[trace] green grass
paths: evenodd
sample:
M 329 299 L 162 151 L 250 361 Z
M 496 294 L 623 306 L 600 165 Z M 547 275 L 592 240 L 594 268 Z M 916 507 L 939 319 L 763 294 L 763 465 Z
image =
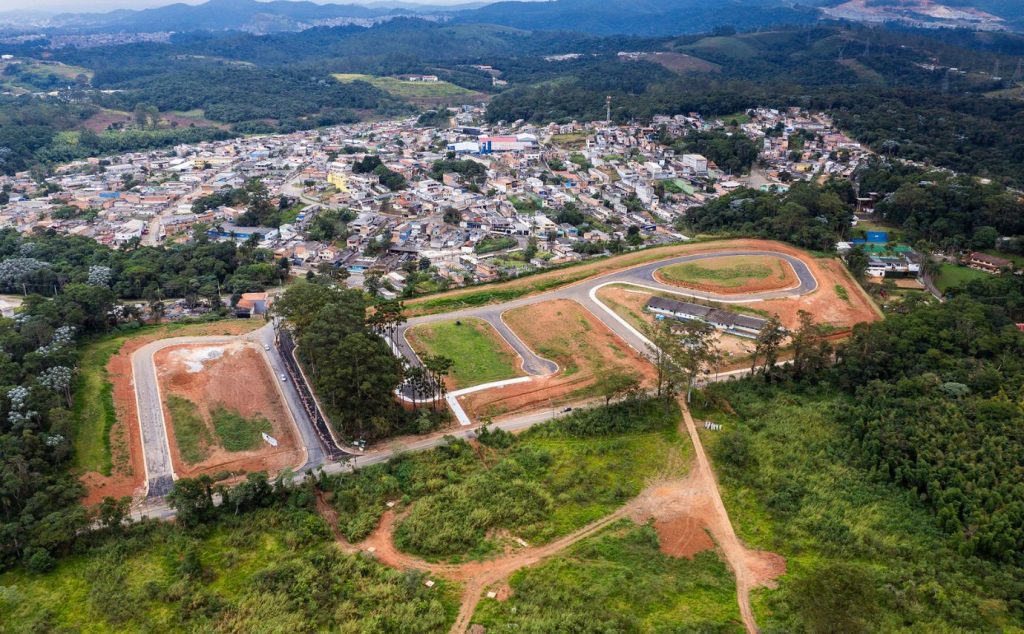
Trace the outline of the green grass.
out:
M 184 398 L 174 395 L 169 395 L 166 399 L 167 408 L 170 414 L 176 440 L 178 447 L 183 459 L 190 464 L 198 464 L 208 457 L 212 440 L 209 429 L 201 416 L 197 414 L 198 409 L 196 404 Z
M 236 412 L 230 411 L 221 405 L 215 408 L 211 414 L 212 421 L 215 433 L 220 443 L 227 451 L 234 452 L 252 450 L 258 448 L 262 442 L 261 433 L 269 433 L 273 430 L 270 421 L 260 415 L 249 420 Z
M 495 330 L 483 320 L 465 319 L 460 322 L 448 321 L 422 325 L 408 331 L 409 341 L 418 354 L 442 355 L 452 359 L 454 363 L 451 375 L 457 389 L 521 376 L 518 356 L 504 345 Z
M 117 353 L 126 340 L 126 335 L 116 338 L 100 340 L 85 346 L 82 353 L 74 389 L 72 440 L 74 451 L 73 467 L 78 472 L 97 472 L 109 477 L 113 471 L 113 460 L 110 437 L 111 430 L 116 420 L 116 412 L 112 396 L 113 388 L 108 376 L 107 365 L 112 355 Z
M 412 82 L 397 78 L 358 74 L 335 74 L 333 78 L 343 83 L 350 83 L 354 81 L 364 81 L 396 97 L 407 99 L 433 99 L 473 96 L 473 91 L 444 81 L 432 82 Z
M 123 533 L 94 538 L 77 554 L 63 558 L 55 570 L 40 576 L 17 570 L 0 575 L 0 632 L 87 632 L 91 634 L 218 631 L 227 632 L 299 632 L 310 631 L 447 633 L 457 612 L 459 586 L 436 577 L 434 587 L 426 588 L 422 574 L 392 570 L 368 557 L 344 554 L 333 545 L 327 524 L 313 512 L 296 507 L 288 510 L 262 510 L 229 517 L 192 534 L 170 523 L 154 522 Z
M 732 59 L 750 59 L 756 57 L 759 53 L 758 49 L 740 37 L 734 36 L 716 36 L 703 38 L 691 45 L 682 47 L 682 50 L 692 53 L 699 57 L 710 56 L 706 58 L 717 61 L 723 58 Z
M 849 293 L 845 287 L 839 284 L 834 285 L 834 290 L 837 296 L 843 301 L 847 303 L 850 303 Z
M 939 290 L 943 292 L 967 282 L 979 279 L 987 279 L 991 277 L 991 274 L 964 266 L 948 263 L 942 263 L 939 268 L 939 272 L 934 281 Z
M 661 268 L 657 272 L 667 281 L 680 283 L 708 283 L 727 288 L 734 288 L 742 286 L 752 279 L 766 279 L 777 272 L 777 268 L 769 264 L 765 264 L 744 262 L 731 267 L 711 268 L 695 262 L 677 264 Z
M 828 631 L 899 632 L 1022 631 L 1019 614 L 1012 616 L 1006 598 L 1011 576 L 1004 567 L 959 553 L 959 538 L 947 535 L 916 494 L 882 480 L 857 464 L 849 445 L 856 442 L 838 420 L 849 396 L 822 390 L 810 394 L 790 386 L 772 388 L 746 381 L 715 386 L 709 407 L 702 396 L 695 397 L 695 418 L 724 424 L 724 432 L 698 430 L 715 463 L 727 509 L 738 534 L 750 547 L 774 552 L 786 558 L 787 570 L 776 589 L 756 590 L 752 600 L 759 626 L 766 632 Z
M 494 554 L 510 543 L 501 535 L 513 534 L 533 545 L 546 543 L 611 513 L 637 494 L 654 478 L 682 476 L 692 447 L 677 435 L 678 408 L 655 401 L 615 405 L 611 410 L 583 410 L 556 422 L 538 426 L 518 436 L 502 435 L 503 444 L 484 443 L 477 451 L 461 440 L 434 451 L 410 455 L 330 480 L 341 523 L 340 529 L 349 541 L 362 539 L 376 526 L 388 500 L 411 504 L 411 512 L 396 526 L 395 543 L 402 549 L 428 558 L 452 560 L 483 558 Z
M 505 601 L 483 598 L 471 622 L 484 625 L 488 632 L 526 631 L 533 632 L 743 632 L 735 594 L 735 584 L 730 570 L 712 550 L 699 553 L 692 560 L 670 557 L 660 552 L 657 534 L 651 526 L 637 526 L 624 519 L 599 534 L 575 545 L 566 552 L 533 567 L 518 571 L 510 579 L 512 597 Z
M 73 467 L 76 472 L 96 472 L 109 477 L 114 471 L 129 468 L 127 452 L 122 450 L 116 457 L 111 445 L 111 431 L 117 417 L 112 395 L 113 387 L 107 372 L 107 365 L 111 357 L 119 352 L 122 346 L 130 339 L 160 331 L 169 336 L 194 324 L 181 322 L 177 323 L 145 327 L 126 332 L 115 333 L 92 341 L 83 346 L 74 387 L 71 436 L 74 449 Z
M 731 114 L 721 115 L 716 116 L 728 126 L 732 121 L 736 121 L 738 125 L 743 125 L 750 122 L 751 118 L 745 110 Z

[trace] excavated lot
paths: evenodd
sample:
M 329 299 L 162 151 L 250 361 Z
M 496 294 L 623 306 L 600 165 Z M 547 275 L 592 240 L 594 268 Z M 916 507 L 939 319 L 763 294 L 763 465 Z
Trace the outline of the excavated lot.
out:
M 154 355 L 173 463 L 178 477 L 194 477 L 203 473 L 212 474 L 228 471 L 233 473 L 263 471 L 272 473 L 301 465 L 304 457 L 295 427 L 276 383 L 258 347 L 251 343 L 237 342 L 229 344 L 189 344 L 165 348 Z M 276 448 L 260 441 L 255 449 L 240 451 L 228 451 L 212 425 L 213 412 L 221 407 L 250 420 L 261 418 L 269 421 L 272 429 L 269 433 L 279 442 Z M 168 402 L 176 397 L 196 404 L 195 412 L 207 427 L 206 437 L 198 443 L 207 457 L 198 462 L 190 463 L 184 459 L 182 449 L 175 435 L 175 423 Z

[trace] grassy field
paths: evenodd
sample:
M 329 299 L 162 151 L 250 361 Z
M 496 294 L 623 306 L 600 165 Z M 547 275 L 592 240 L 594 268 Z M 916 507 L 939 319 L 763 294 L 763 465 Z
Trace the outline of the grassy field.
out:
M 950 263 L 940 263 L 939 272 L 934 281 L 940 291 L 945 292 L 950 289 L 964 283 L 977 279 L 983 279 L 990 278 L 991 274 L 964 266 Z
M 702 396 L 694 397 L 694 418 L 724 424 L 724 432 L 699 431 L 714 460 L 726 505 L 737 533 L 750 547 L 775 552 L 786 558 L 787 570 L 776 590 L 761 589 L 752 595 L 759 626 L 766 632 L 949 632 L 1020 631 L 1006 602 L 999 599 L 1010 581 L 997 565 L 959 554 L 957 540 L 942 532 L 937 519 L 914 493 L 883 482 L 848 458 L 853 440 L 836 419 L 848 396 L 825 392 L 815 394 L 742 382 L 714 387 L 710 407 Z
M 366 557 L 344 554 L 333 545 L 327 524 L 314 513 L 297 507 L 290 510 L 262 510 L 229 517 L 192 534 L 170 523 L 157 522 L 105 538 L 97 537 L 84 552 L 64 558 L 54 571 L 40 576 L 18 571 L 0 575 L 0 632 L 88 632 L 92 634 L 166 632 L 302 632 L 306 631 L 444 633 L 451 627 L 457 608 L 459 588 L 440 578 L 428 589 L 421 574 L 394 571 Z
M 595 536 L 581 542 L 565 553 L 534 567 L 519 571 L 509 580 L 513 594 L 508 600 L 482 599 L 473 619 L 488 631 L 569 632 L 743 632 L 736 600 L 734 579 L 728 568 L 712 550 L 699 553 L 691 560 L 666 556 L 659 551 L 657 533 L 649 526 L 637 526 L 626 519 Z
M 557 134 L 552 136 L 551 141 L 552 144 L 565 149 L 581 149 L 585 147 L 590 134 L 586 132 L 577 132 L 573 133 Z
M 668 282 L 687 284 L 709 284 L 725 288 L 739 288 L 753 280 L 763 280 L 775 275 L 782 279 L 786 278 L 782 261 L 776 258 L 757 256 L 736 256 L 717 258 L 695 262 L 686 262 L 665 267 L 658 270 L 658 274 Z
M 110 433 L 117 417 L 112 396 L 113 389 L 106 367 L 110 359 L 122 346 L 127 337 L 116 337 L 97 341 L 84 347 L 82 352 L 74 389 L 72 440 L 75 451 L 73 461 L 74 470 L 82 472 L 96 472 L 108 476 L 112 474 L 113 466 Z
M 474 92 L 456 85 L 444 81 L 432 82 L 413 82 L 393 77 L 383 77 L 360 74 L 336 74 L 332 76 L 341 83 L 350 83 L 354 81 L 364 81 L 398 98 L 415 100 L 424 99 L 435 99 L 454 98 L 472 96 Z
M 259 448 L 262 443 L 261 433 L 271 433 L 272 425 L 266 418 L 259 416 L 249 419 L 242 416 L 221 406 L 214 409 L 211 414 L 211 418 L 215 433 L 221 445 L 228 451 L 234 452 L 251 450 Z
M 682 49 L 699 57 L 707 55 L 714 59 L 726 58 L 737 59 L 751 59 L 758 55 L 758 49 L 739 36 L 717 36 L 703 38 L 691 45 L 682 47 Z
M 195 403 L 175 395 L 169 395 L 166 399 L 166 403 L 174 430 L 176 442 L 182 457 L 187 464 L 198 464 L 208 457 L 212 439 L 206 423 L 198 413 L 198 407 Z
M 477 450 L 460 440 L 434 451 L 410 455 L 330 480 L 341 523 L 340 530 L 350 541 L 364 538 L 377 524 L 389 499 L 412 505 L 410 512 L 396 527 L 395 542 L 402 549 L 428 558 L 458 560 L 488 557 L 513 544 L 510 534 L 539 545 L 605 516 L 638 494 L 653 477 L 675 477 L 684 473 L 693 449 L 677 435 L 679 409 L 653 401 L 615 405 L 610 409 L 584 410 L 516 436 L 501 432 L 493 440 L 482 434 Z
M 453 384 L 458 389 L 520 376 L 518 355 L 505 344 L 490 325 L 479 319 L 465 319 L 460 322 L 448 321 L 422 325 L 408 330 L 408 340 L 418 355 L 443 355 L 452 359 L 454 363 L 451 373 Z

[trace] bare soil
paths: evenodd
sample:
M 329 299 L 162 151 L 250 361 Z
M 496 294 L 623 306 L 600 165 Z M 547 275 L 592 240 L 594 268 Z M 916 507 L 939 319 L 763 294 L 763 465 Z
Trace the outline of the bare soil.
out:
M 193 477 L 205 473 L 266 471 L 272 473 L 302 464 L 303 456 L 297 433 L 275 379 L 256 344 L 238 341 L 230 344 L 189 344 L 165 348 L 154 355 L 164 408 L 164 412 L 175 472 L 181 477 Z M 182 397 L 197 405 L 197 412 L 209 426 L 211 438 L 217 438 L 211 422 L 211 414 L 220 405 L 247 418 L 260 416 L 271 422 L 271 434 L 279 443 L 277 448 L 262 444 L 258 449 L 234 452 L 227 451 L 216 442 L 208 447 L 209 457 L 197 464 L 189 464 L 184 461 L 179 450 L 166 400 L 170 394 Z
M 114 473 L 110 477 L 94 472 L 85 473 L 81 479 L 88 490 L 82 504 L 89 506 L 97 504 L 105 497 L 142 496 L 145 484 L 145 470 L 140 428 L 138 419 L 131 361 L 132 353 L 151 342 L 168 337 L 170 331 L 165 327 L 127 340 L 117 353 L 112 355 L 107 365 L 108 375 L 112 384 L 116 419 L 110 433 L 112 456 L 115 467 Z M 238 320 L 175 327 L 172 335 L 183 336 L 226 335 L 244 334 L 263 324 L 255 322 Z M 116 465 L 126 465 L 123 470 Z
M 684 417 L 679 430 L 690 437 L 695 446 L 696 459 L 687 477 L 653 483 L 636 498 L 609 515 L 557 540 L 541 546 L 528 546 L 487 561 L 478 561 L 461 564 L 440 564 L 428 562 L 397 550 L 393 540 L 394 527 L 400 516 L 391 509 L 385 512 L 379 525 L 365 541 L 352 545 L 343 540 L 337 530 L 337 513 L 323 497 L 318 500 L 318 508 L 334 530 L 340 547 L 348 553 L 370 553 L 384 564 L 400 570 L 415 569 L 464 584 L 463 601 L 451 632 L 461 634 L 470 630 L 471 619 L 484 592 L 490 589 L 502 600 L 511 595 L 506 580 L 517 570 L 535 565 L 593 535 L 618 520 L 627 518 L 641 524 L 653 521 L 663 552 L 675 557 L 693 557 L 696 553 L 716 547 L 736 575 L 738 603 L 748 632 L 756 632 L 757 628 L 749 603 L 749 590 L 758 587 L 772 587 L 776 578 L 786 572 L 785 559 L 773 553 L 747 549 L 736 536 L 718 492 L 717 482 L 705 453 L 692 418 L 684 406 Z
M 559 364 L 559 370 L 555 374 L 528 382 L 466 395 L 459 400 L 467 414 L 474 419 L 526 412 L 549 406 L 556 406 L 592 396 L 595 384 L 602 373 L 617 371 L 632 373 L 646 385 L 653 381 L 655 373 L 651 364 L 624 343 L 598 319 L 579 304 L 570 300 L 552 300 L 512 310 L 503 315 L 505 322 L 533 351 Z

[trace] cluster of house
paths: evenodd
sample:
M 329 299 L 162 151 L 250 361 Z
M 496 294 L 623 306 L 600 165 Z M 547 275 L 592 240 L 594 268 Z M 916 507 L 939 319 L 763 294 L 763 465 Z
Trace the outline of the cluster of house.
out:
M 429 270 L 438 283 L 455 285 L 485 281 L 588 257 L 617 241 L 656 244 L 683 239 L 672 227 L 690 208 L 739 186 L 786 188 L 784 174 L 855 167 L 860 148 L 834 130 L 826 117 L 796 111 L 756 110 L 737 128 L 728 121 L 705 119 L 696 114 L 657 117 L 648 125 L 614 125 L 604 122 L 534 125 L 521 121 L 506 125 L 485 126 L 483 107 L 465 106 L 450 112 L 450 129 L 418 126 L 415 119 L 368 122 L 289 134 L 251 137 L 77 161 L 62 166 L 43 181 L 26 172 L 0 178 L 11 200 L 0 208 L 0 225 L 27 232 L 43 229 L 84 236 L 114 247 L 137 243 L 153 245 L 190 239 L 200 226 L 213 240 L 253 240 L 292 262 L 296 276 L 328 266 L 347 268 L 352 284 L 360 284 L 366 273 L 377 272 L 386 280 L 384 292 L 399 292 L 413 270 Z M 746 176 L 725 174 L 713 161 L 699 154 L 678 154 L 657 140 L 663 127 L 680 136 L 692 130 L 720 129 L 762 140 L 768 167 Z M 273 228 L 244 225 L 245 204 L 199 204 L 246 185 L 253 178 L 260 179 L 281 211 Z M 814 170 L 795 169 L 787 145 L 790 133 L 799 129 L 804 140 L 800 163 L 816 164 Z M 436 162 L 455 158 L 479 164 L 479 174 L 433 171 Z M 326 233 L 318 217 L 330 214 L 333 225 L 343 211 L 344 226 Z M 378 158 L 388 173 L 364 168 L 367 156 Z M 850 152 L 843 162 L 828 158 L 841 149 Z M 405 187 L 396 187 L 393 173 L 403 176 Z

